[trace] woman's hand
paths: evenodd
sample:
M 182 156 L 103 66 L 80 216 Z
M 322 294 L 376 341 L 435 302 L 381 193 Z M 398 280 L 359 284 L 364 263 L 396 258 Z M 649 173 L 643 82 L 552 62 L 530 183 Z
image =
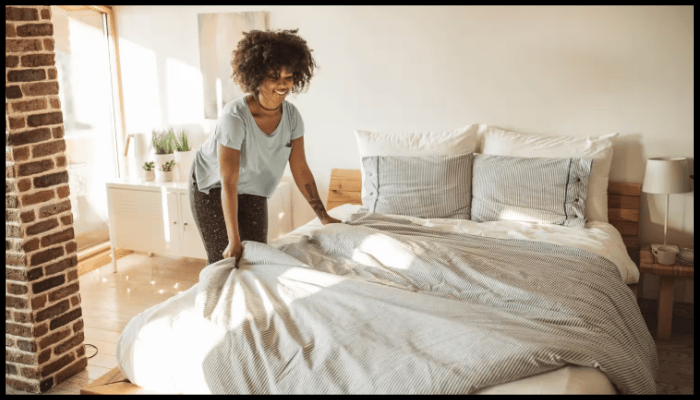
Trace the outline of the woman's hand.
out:
M 242 247 L 240 241 L 229 241 L 228 245 L 222 254 L 224 259 L 229 258 L 235 258 L 236 269 L 238 267 L 238 263 L 241 257 L 242 253 Z
M 326 214 L 324 218 L 321 219 L 322 224 L 327 225 L 325 224 L 332 223 L 342 223 L 342 221 L 332 217 L 330 215 Z

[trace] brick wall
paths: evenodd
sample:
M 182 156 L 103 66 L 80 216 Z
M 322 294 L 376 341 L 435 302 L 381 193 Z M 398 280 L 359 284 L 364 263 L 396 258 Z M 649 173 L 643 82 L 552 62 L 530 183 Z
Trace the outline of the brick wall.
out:
M 6 385 L 28 392 L 45 392 L 87 367 L 77 265 L 77 259 L 67 173 L 63 122 L 55 64 L 53 29 L 50 6 L 6 6 Z

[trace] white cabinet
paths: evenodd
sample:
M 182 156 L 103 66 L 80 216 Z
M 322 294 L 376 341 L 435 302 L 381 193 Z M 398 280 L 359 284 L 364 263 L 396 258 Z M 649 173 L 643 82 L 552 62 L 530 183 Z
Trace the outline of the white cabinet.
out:
M 131 182 L 126 179 L 107 183 L 107 196 L 109 212 L 109 229 L 114 273 L 117 269 L 114 251 L 118 248 L 165 255 L 206 259 L 206 252 L 190 208 L 187 182 Z M 268 202 L 268 243 L 292 230 L 291 183 L 283 181 Z
M 191 211 L 188 194 L 178 194 L 180 207 L 179 208 L 180 212 L 179 219 L 182 243 L 182 249 L 183 255 L 190 254 L 190 257 L 206 259 L 207 257 L 205 249 L 197 226 Z
M 167 209 L 167 202 L 164 206 L 157 192 L 116 188 L 108 188 L 108 202 L 110 225 L 110 241 L 113 248 L 117 247 L 136 251 L 161 252 L 165 251 L 165 228 L 169 226 L 164 223 L 163 216 Z

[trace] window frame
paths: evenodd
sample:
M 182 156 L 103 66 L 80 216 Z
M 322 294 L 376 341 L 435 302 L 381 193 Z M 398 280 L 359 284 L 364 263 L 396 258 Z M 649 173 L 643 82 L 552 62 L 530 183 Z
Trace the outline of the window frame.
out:
M 110 69 L 109 73 L 111 78 L 113 111 L 116 146 L 117 177 L 121 179 L 122 171 L 125 166 L 128 149 L 128 142 L 124 124 L 125 118 L 125 114 L 123 100 L 122 79 L 121 75 L 119 49 L 115 18 L 115 14 L 112 6 L 69 6 L 61 5 L 57 7 L 69 12 L 74 11 L 91 10 L 106 16 L 106 23 Z M 122 147 L 124 150 L 124 160 L 120 156 Z

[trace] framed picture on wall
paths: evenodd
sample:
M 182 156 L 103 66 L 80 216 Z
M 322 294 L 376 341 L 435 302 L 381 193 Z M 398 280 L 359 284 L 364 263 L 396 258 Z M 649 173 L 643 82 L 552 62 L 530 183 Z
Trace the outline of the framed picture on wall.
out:
M 220 112 L 224 105 L 234 99 L 244 95 L 241 89 L 233 83 L 232 76 L 231 58 L 237 44 L 243 38 L 243 33 L 252 30 L 264 30 L 269 29 L 269 12 L 238 12 L 236 13 L 216 13 L 198 14 L 200 65 L 203 80 L 204 114 L 206 119 L 217 119 Z

